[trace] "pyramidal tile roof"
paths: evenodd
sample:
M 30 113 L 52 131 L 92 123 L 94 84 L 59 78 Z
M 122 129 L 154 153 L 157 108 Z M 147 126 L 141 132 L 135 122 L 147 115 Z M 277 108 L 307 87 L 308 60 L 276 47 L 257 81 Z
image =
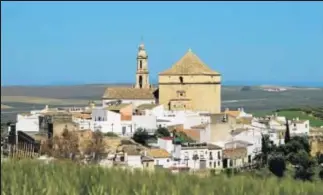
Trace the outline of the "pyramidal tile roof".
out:
M 219 75 L 221 74 L 217 72 L 210 69 L 195 53 L 194 54 L 190 48 L 185 55 L 169 69 L 159 74 L 160 75 L 201 75 L 205 74 L 210 75 Z

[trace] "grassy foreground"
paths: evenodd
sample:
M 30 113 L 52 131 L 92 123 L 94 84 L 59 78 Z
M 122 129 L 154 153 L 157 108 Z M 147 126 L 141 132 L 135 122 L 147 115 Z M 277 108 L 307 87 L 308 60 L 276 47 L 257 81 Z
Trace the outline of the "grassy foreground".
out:
M 22 161 L 18 162 L 8 161 L 1 164 L 1 194 L 14 195 L 43 195 L 88 195 L 152 195 L 236 195 L 316 195 L 323 194 L 323 187 L 322 183 L 316 182 L 311 183 L 296 181 L 289 179 L 283 179 L 280 181 L 274 177 L 263 179 L 255 178 L 247 176 L 234 176 L 230 178 L 223 176 L 216 176 L 205 178 L 199 178 L 193 175 L 183 174 L 174 175 L 164 172 L 151 173 L 138 171 L 132 172 L 113 169 L 106 169 L 95 166 L 83 166 L 70 163 L 61 163 L 45 164 L 33 161 Z

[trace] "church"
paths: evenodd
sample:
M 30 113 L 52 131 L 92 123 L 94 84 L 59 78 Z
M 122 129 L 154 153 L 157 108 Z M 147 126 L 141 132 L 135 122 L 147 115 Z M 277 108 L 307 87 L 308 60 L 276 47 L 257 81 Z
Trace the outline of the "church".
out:
M 144 44 L 140 44 L 138 50 L 137 57 L 136 84 L 132 87 L 109 87 L 106 89 L 102 98 L 103 106 L 105 106 L 117 101 L 124 103 L 131 103 L 135 106 L 138 106 L 142 104 L 163 104 L 167 110 L 183 110 L 204 111 L 212 113 L 221 113 L 221 73 L 211 70 L 190 48 L 183 57 L 170 68 L 158 74 L 158 88 L 152 86 L 149 81 L 148 59 L 148 55 L 146 50 Z

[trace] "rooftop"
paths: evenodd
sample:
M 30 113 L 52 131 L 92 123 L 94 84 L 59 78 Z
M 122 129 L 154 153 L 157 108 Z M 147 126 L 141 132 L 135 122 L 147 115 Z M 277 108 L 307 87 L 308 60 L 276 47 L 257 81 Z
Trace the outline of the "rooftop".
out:
M 223 157 L 225 158 L 234 159 L 243 158 L 247 156 L 247 149 L 245 148 L 233 148 L 231 149 L 232 148 L 223 150 Z
M 177 62 L 169 69 L 159 74 L 160 75 L 215 75 L 219 76 L 220 74 L 217 72 L 210 69 L 197 55 L 190 50 L 188 50 L 186 54 Z
M 156 90 L 156 88 L 149 88 L 147 89 L 143 88 L 139 88 L 121 87 L 110 87 L 106 89 L 102 98 L 103 99 L 156 99 L 157 95 Z
M 171 156 L 166 150 L 162 149 L 157 149 L 158 148 L 154 149 L 150 149 L 147 151 L 147 155 L 154 158 L 167 158 Z
M 130 104 L 121 104 L 123 103 L 120 104 L 112 105 L 105 108 L 106 110 L 110 110 L 119 111 L 123 108 L 132 105 Z
M 135 109 L 140 110 L 149 110 L 154 108 L 158 106 L 157 104 L 142 104 L 140 105 Z
M 223 149 L 220 146 L 212 144 L 202 143 L 188 143 L 186 144 L 182 144 L 181 147 L 182 145 L 182 150 L 197 149 L 203 149 L 214 150 L 218 150 Z

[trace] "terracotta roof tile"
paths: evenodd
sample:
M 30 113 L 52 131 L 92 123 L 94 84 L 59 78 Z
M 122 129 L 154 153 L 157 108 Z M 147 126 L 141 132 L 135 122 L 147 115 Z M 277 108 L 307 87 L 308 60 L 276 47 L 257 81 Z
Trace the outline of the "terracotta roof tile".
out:
M 227 149 L 223 150 L 223 157 L 225 158 L 234 159 L 243 158 L 247 156 L 247 149 L 245 148 L 234 148 L 230 149 Z
M 236 117 L 238 117 L 240 115 L 241 111 L 236 111 L 232 110 L 232 112 L 230 109 L 229 111 L 225 111 L 224 113 L 231 116 Z
M 160 75 L 186 75 L 184 74 L 191 75 L 195 74 L 200 75 L 206 74 L 209 75 L 221 75 L 217 72 L 212 70 L 195 54 L 190 50 L 184 55 L 184 56 L 169 69 L 159 74 Z
M 204 129 L 210 124 L 204 124 L 206 123 L 197 125 L 190 127 L 193 129 Z
M 119 104 L 117 105 L 112 105 L 105 108 L 105 110 L 110 110 L 119 111 L 123 108 L 128 106 L 131 104 Z
M 139 110 L 147 110 L 148 109 L 149 110 L 154 108 L 158 106 L 157 104 L 143 104 L 139 105 L 136 109 Z
M 201 140 L 200 139 L 200 131 L 198 130 L 190 129 L 186 130 L 186 128 L 183 132 L 189 137 L 194 140 L 197 141 Z
M 170 155 L 166 150 L 162 149 L 150 149 L 147 151 L 147 155 L 154 158 L 166 158 L 170 157 Z
M 132 116 L 130 115 L 121 115 L 121 121 L 131 121 L 132 120 Z
M 242 117 L 238 119 L 237 118 L 237 123 L 240 124 L 242 124 L 251 125 L 252 123 L 253 118 L 251 117 Z
M 110 87 L 106 89 L 104 94 L 102 98 L 105 99 L 156 99 L 157 94 L 156 93 L 156 88 L 142 89 L 138 88 L 122 87 Z

